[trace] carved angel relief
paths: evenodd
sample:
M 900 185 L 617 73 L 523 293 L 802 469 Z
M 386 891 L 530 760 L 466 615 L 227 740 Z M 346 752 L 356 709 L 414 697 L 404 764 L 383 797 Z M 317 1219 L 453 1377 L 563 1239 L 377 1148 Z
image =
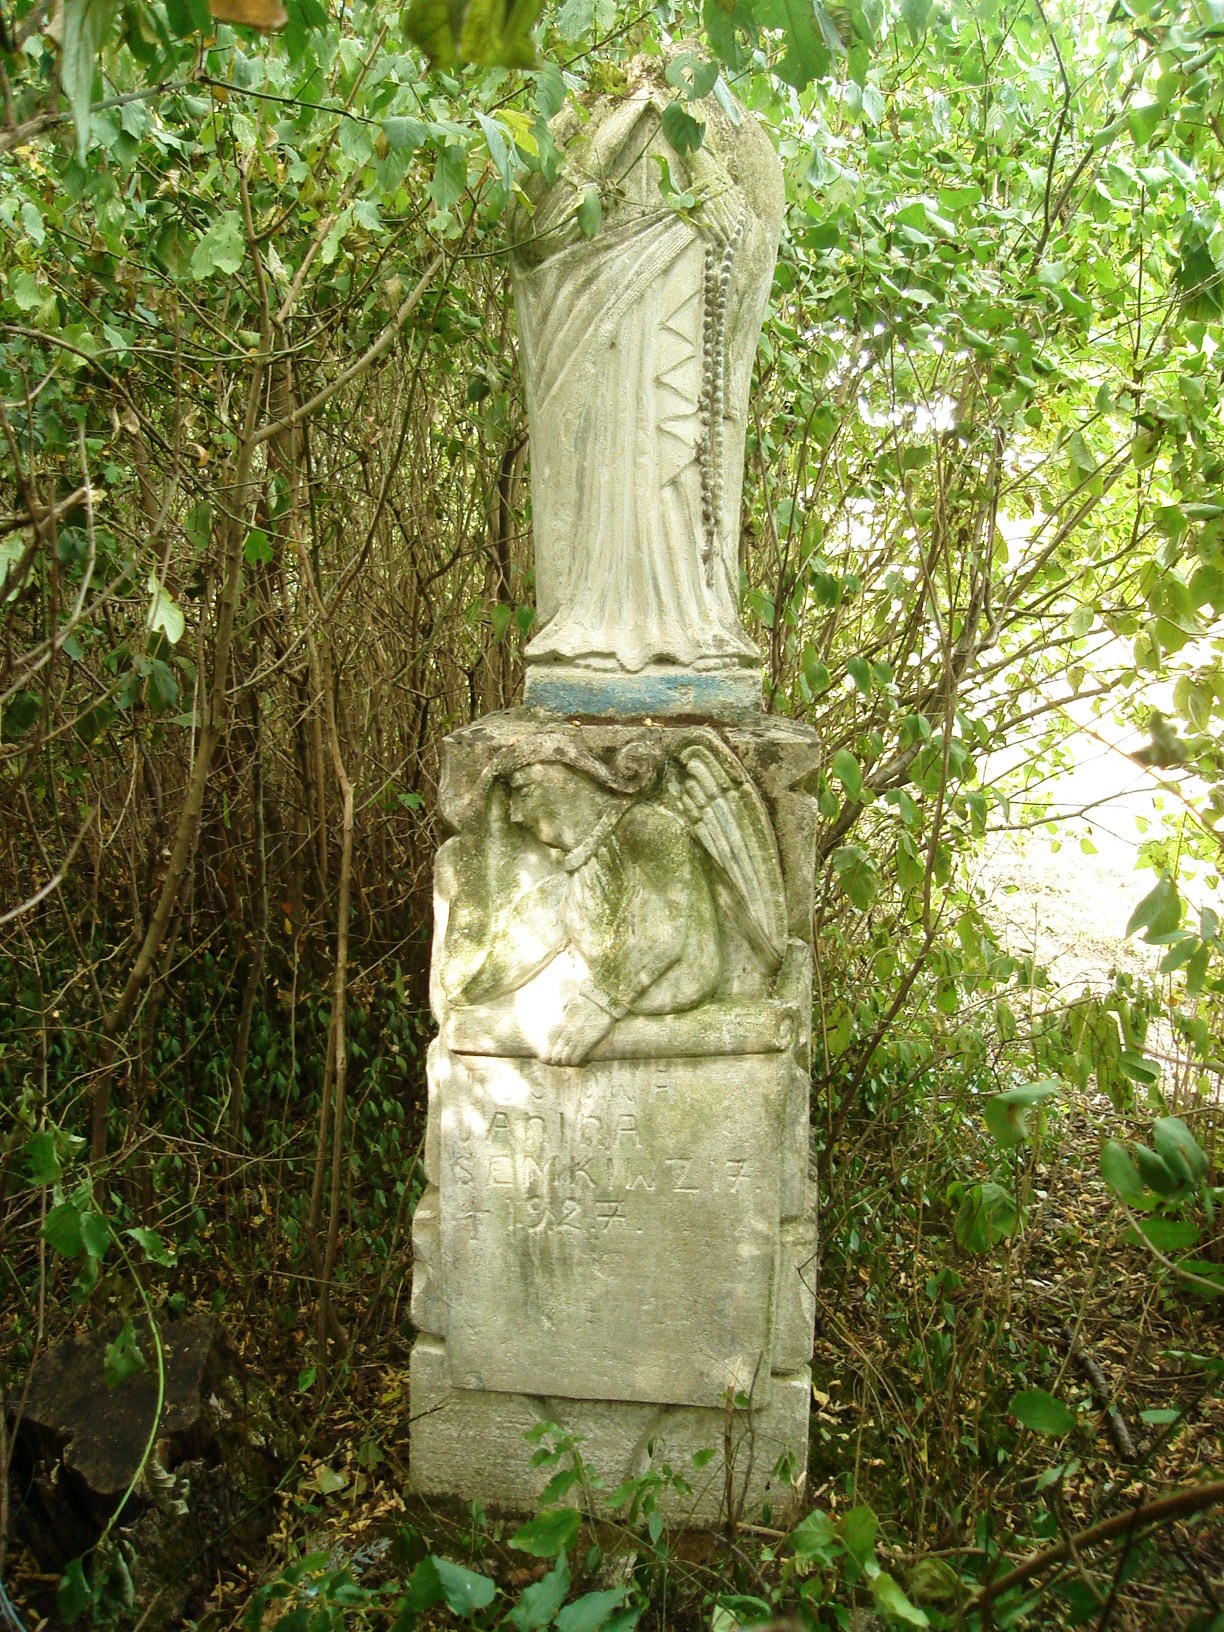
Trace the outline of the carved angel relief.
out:
M 572 1066 L 594 1059 L 772 1052 L 788 1046 L 795 1022 L 783 975 L 787 946 L 782 875 L 772 828 L 760 795 L 714 733 L 698 731 L 666 755 L 633 744 L 609 764 L 562 736 L 503 753 L 489 769 L 481 819 L 448 845 L 439 859 L 441 925 L 434 994 L 446 1046 L 456 1053 L 533 1057 Z

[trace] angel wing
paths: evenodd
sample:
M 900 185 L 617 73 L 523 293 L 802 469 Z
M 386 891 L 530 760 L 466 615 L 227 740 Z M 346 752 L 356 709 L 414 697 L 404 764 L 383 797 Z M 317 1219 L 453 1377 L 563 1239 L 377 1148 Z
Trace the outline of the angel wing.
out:
M 751 783 L 735 781 L 709 746 L 694 743 L 680 750 L 677 756 L 684 768 L 680 799 L 697 838 L 732 887 L 742 911 L 742 922 L 751 942 L 772 969 L 781 963 L 787 942 L 783 880 L 771 825 L 761 797 Z

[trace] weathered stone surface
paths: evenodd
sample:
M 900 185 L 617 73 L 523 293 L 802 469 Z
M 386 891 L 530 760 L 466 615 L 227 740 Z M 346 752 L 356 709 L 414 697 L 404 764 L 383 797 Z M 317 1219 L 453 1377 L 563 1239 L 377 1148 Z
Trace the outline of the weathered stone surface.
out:
M 449 735 L 444 741 L 439 794 L 439 814 L 459 835 L 479 828 L 485 820 L 489 788 L 498 767 L 519 757 L 525 762 L 568 743 L 575 762 L 587 754 L 609 765 L 638 755 L 644 780 L 648 766 L 658 767 L 686 743 L 715 737 L 736 760 L 738 777 L 751 781 L 765 806 L 780 865 L 787 933 L 806 947 L 810 942 L 817 817 L 813 797 L 820 760 L 820 745 L 811 729 L 793 721 L 758 716 L 752 723 L 695 726 L 687 724 L 636 722 L 570 724 L 528 707 L 493 714 Z M 435 965 L 439 939 L 446 926 L 436 920 Z M 438 883 L 442 890 L 447 869 L 443 865 Z M 435 986 L 433 1001 L 436 1014 L 439 998 Z
M 747 116 L 735 120 L 713 96 L 691 105 L 706 127 L 701 147 L 682 157 L 663 138 L 660 119 L 676 93 L 664 80 L 665 61 L 640 59 L 632 66 L 630 94 L 596 99 L 587 118 L 568 108 L 554 125 L 565 163 L 552 187 L 537 183 L 513 222 L 512 270 L 530 427 L 539 632 L 528 647 L 527 701 L 564 713 L 627 715 L 697 713 L 725 718 L 760 705 L 759 657 L 739 623 L 738 550 L 744 443 L 753 360 L 770 286 L 784 203 L 780 165 L 762 128 Z M 592 188 L 600 197 L 603 227 L 589 240 L 578 225 L 578 205 Z M 679 212 L 662 189 L 660 159 L 673 185 L 697 201 Z
M 430 1184 L 418 1204 L 412 1222 L 413 1273 L 411 1299 L 411 1319 L 417 1331 L 444 1337 L 447 1331 L 447 1309 L 440 1282 L 441 1246 L 439 1198 L 436 1184 Z
M 530 1062 L 470 1058 L 450 1074 L 442 1103 L 441 1223 L 451 1372 L 459 1387 L 585 1398 L 721 1406 L 730 1390 L 768 1395 L 770 1291 L 778 1233 L 784 1082 L 775 1057 L 732 1060 L 621 1061 L 580 1071 Z
M 788 949 L 786 901 L 780 860 L 765 804 L 723 737 L 706 728 L 606 735 L 602 753 L 580 727 L 473 732 L 476 752 L 463 767 L 470 782 L 460 799 L 470 817 L 438 855 L 432 990 L 435 1015 L 453 1051 L 511 1057 L 529 1055 L 564 1066 L 596 1057 L 671 1057 L 712 1052 L 721 1036 L 728 1052 L 784 1050 L 801 1020 L 793 1008 L 788 1021 L 778 982 Z M 678 1018 L 701 1011 L 697 1024 Z
M 531 1467 L 526 1434 L 546 1422 L 581 1436 L 582 1459 L 603 1484 L 595 1505 L 606 1512 L 604 1496 L 624 1481 L 667 1466 L 692 1488 L 687 1494 L 665 1487 L 660 1497 L 660 1508 L 673 1522 L 704 1526 L 725 1518 L 727 1486 L 724 1448 L 729 1421 L 731 1450 L 731 1498 L 739 1516 L 758 1515 L 767 1507 L 772 1521 L 783 1524 L 796 1517 L 802 1501 L 811 1379 L 808 1369 L 773 1378 L 768 1406 L 748 1411 L 691 1407 L 596 1401 L 455 1388 L 450 1379 L 445 1346 L 432 1339 L 419 1339 L 413 1350 L 411 1369 L 413 1482 L 420 1493 L 479 1500 L 492 1511 L 531 1511 L 555 1469 Z M 693 1464 L 702 1452 L 703 1467 Z
M 702 1488 L 689 1516 L 711 1519 L 727 1498 L 721 1471 L 694 1477 L 692 1454 L 722 1444 L 729 1398 L 751 1397 L 734 1422 L 753 1452 L 733 1470 L 750 1505 L 791 1501 L 772 1471 L 783 1455 L 800 1483 L 806 1459 L 807 1381 L 814 1313 L 815 1197 L 808 1178 L 811 859 L 813 740 L 802 729 L 770 721 L 716 729 L 688 725 L 569 725 L 521 710 L 478 722 L 447 741 L 441 807 L 458 832 L 439 852 L 431 995 L 441 1034 L 430 1047 L 425 1196 L 414 1223 L 413 1319 L 422 1335 L 414 1351 L 411 1468 L 418 1489 L 472 1496 L 507 1507 L 529 1505 L 540 1486 L 521 1432 L 552 1419 L 588 1436 L 590 1458 L 613 1484 L 642 1469 L 648 1440 Z
M 772 1332 L 771 1363 L 779 1372 L 797 1372 L 810 1363 L 813 1351 L 817 1284 L 817 1236 L 815 1198 L 813 1193 L 803 1215 L 783 1224 L 779 1233 L 775 1307 Z

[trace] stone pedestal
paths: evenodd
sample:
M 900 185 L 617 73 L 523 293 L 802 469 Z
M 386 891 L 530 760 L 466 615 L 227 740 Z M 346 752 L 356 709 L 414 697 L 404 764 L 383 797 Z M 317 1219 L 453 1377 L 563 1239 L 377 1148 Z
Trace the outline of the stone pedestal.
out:
M 665 1463 L 692 1487 L 667 1497 L 674 1518 L 705 1524 L 724 1516 L 728 1491 L 744 1516 L 792 1514 L 803 1490 L 815 1290 L 815 1203 L 808 1177 L 810 930 L 815 808 L 805 789 L 818 761 L 812 733 L 783 720 L 716 726 L 636 723 L 575 725 L 526 709 L 488 718 L 450 737 L 445 748 L 440 807 L 456 834 L 438 853 L 431 999 L 440 1034 L 430 1049 L 425 1194 L 414 1219 L 411 1469 L 415 1488 L 513 1510 L 530 1508 L 553 1470 L 532 1468 L 526 1431 L 550 1421 L 583 1436 L 582 1457 L 608 1489 Z

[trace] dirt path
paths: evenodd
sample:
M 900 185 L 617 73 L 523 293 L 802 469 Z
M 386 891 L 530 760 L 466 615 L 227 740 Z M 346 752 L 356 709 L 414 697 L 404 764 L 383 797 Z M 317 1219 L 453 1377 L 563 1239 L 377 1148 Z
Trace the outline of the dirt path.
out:
M 977 875 L 992 904 L 995 922 L 1010 951 L 1031 953 L 1049 969 L 1057 986 L 1072 989 L 1109 987 L 1114 969 L 1150 974 L 1159 955 L 1125 933 L 1128 918 L 1155 881 L 1150 871 L 1135 871 L 1142 837 L 1138 824 L 1146 821 L 1155 830 L 1161 803 L 1169 803 L 1150 776 L 1121 753 L 1087 736 L 1077 738 L 1075 766 L 1046 785 L 1054 809 L 1069 818 L 1055 837 L 1043 826 L 1030 832 L 998 835 L 990 846 Z M 1087 853 L 1080 843 L 1086 838 L 1096 853 Z

